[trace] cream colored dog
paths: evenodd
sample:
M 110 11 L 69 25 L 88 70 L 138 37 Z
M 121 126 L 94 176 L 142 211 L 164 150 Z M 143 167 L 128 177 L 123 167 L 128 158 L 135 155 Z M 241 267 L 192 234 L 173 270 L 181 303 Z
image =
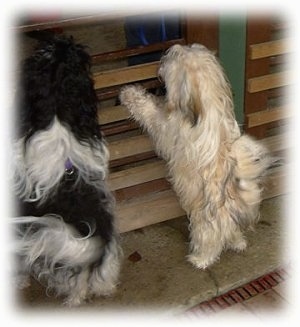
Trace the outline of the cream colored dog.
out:
M 201 45 L 195 44 L 191 46 L 173 45 L 162 59 L 158 73 L 165 83 L 167 93 L 165 98 L 161 99 L 148 93 L 140 86 L 125 86 L 122 90 L 120 96 L 121 103 L 128 108 L 134 119 L 144 127 L 153 139 L 158 153 L 166 160 L 172 185 L 178 196 L 182 207 L 186 212 L 190 220 L 190 254 L 187 259 L 198 268 L 206 268 L 218 259 L 223 249 L 228 248 L 238 251 L 244 250 L 247 246 L 241 230 L 254 224 L 259 216 L 262 188 L 262 179 L 273 160 L 262 145 L 247 135 L 242 135 L 235 119 L 230 86 L 222 68 L 217 59 L 208 49 Z

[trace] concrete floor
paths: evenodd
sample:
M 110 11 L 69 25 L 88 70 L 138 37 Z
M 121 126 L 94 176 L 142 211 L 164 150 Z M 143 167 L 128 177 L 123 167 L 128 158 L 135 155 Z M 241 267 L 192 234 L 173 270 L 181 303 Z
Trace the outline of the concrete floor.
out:
M 286 221 L 288 217 L 285 211 L 285 205 L 289 197 L 285 195 L 264 201 L 261 210 L 261 218 L 254 231 L 247 231 L 248 246 L 247 250 L 241 253 L 229 251 L 223 253 L 219 261 L 205 271 L 194 268 L 184 259 L 188 252 L 188 237 L 187 222 L 186 218 L 180 218 L 127 233 L 122 234 L 122 245 L 124 253 L 124 259 L 118 291 L 115 295 L 109 298 L 99 298 L 90 303 L 83 305 L 79 310 L 99 310 L 104 311 L 117 309 L 122 311 L 131 310 L 155 310 L 174 313 L 181 312 L 203 301 L 237 287 L 288 263 L 289 263 Z M 37 310 L 51 309 L 60 310 L 69 310 L 61 306 L 61 300 L 47 295 L 44 288 L 32 280 L 32 286 L 18 294 L 18 304 L 24 308 L 33 308 Z

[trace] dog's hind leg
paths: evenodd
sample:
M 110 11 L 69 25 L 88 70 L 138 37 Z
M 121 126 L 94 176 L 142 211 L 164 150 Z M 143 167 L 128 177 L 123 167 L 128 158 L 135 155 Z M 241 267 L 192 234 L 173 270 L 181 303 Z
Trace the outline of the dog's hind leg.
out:
M 89 296 L 108 296 L 113 294 L 115 290 L 118 283 L 118 279 L 120 270 L 120 259 L 122 252 L 120 247 L 116 239 L 112 239 L 109 244 L 107 244 L 104 250 L 104 255 L 101 263 L 94 265 L 89 280 Z
M 69 291 L 68 296 L 64 302 L 65 305 L 71 307 L 78 306 L 80 305 L 87 299 L 88 295 L 88 287 L 89 269 L 86 268 L 78 274 L 71 278 L 75 280 L 73 282 L 73 286 L 69 288 Z
M 190 245 L 191 253 L 188 257 L 188 261 L 192 263 L 196 267 L 203 270 L 218 260 L 223 249 L 228 248 L 239 252 L 245 250 L 247 243 L 237 223 L 230 217 L 229 212 L 228 213 L 224 207 L 217 210 L 213 218 L 207 219 L 203 218 L 207 212 L 203 211 L 196 212 L 195 214 L 190 216 L 190 228 L 191 232 L 190 234 L 191 240 Z
M 205 269 L 216 261 L 217 261 L 223 249 L 224 245 L 224 239 L 221 234 L 221 228 L 220 223 L 218 219 L 214 219 L 211 221 L 206 220 L 201 217 L 202 212 L 198 212 L 195 214 L 190 216 L 190 249 L 191 253 L 187 256 L 188 261 L 192 263 L 195 267 L 201 269 Z

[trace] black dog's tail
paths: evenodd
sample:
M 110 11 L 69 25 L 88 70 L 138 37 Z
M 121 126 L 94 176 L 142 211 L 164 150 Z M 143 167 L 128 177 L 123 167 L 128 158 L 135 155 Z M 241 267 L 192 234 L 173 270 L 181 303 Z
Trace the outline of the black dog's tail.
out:
M 16 228 L 17 240 L 15 244 L 15 252 L 22 257 L 27 257 L 26 265 L 32 267 L 39 259 L 39 266 L 44 266 L 44 269 L 54 270 L 58 264 L 62 269 L 62 265 L 69 266 L 78 266 L 85 265 L 90 262 L 94 262 L 97 257 L 101 257 L 101 251 L 103 251 L 103 243 L 100 237 L 90 237 L 90 235 L 82 237 L 73 226 L 65 223 L 63 219 L 58 216 L 52 215 L 41 217 L 27 216 L 23 217 L 11 218 Z M 41 262 L 41 257 L 44 262 Z
M 67 296 L 65 303 L 70 306 L 79 305 L 89 297 L 93 296 L 108 295 L 114 292 L 117 285 L 120 268 L 120 257 L 122 253 L 115 235 L 107 242 L 103 241 L 100 236 L 93 236 L 93 231 L 90 227 L 90 233 L 86 236 L 82 237 L 72 225 L 65 223 L 61 217 L 53 215 L 47 215 L 43 217 L 28 216 L 13 218 L 17 237 L 14 243 L 14 252 L 20 260 L 20 264 L 16 267 L 16 271 L 21 272 L 25 275 L 31 272 L 37 280 L 46 285 L 46 287 L 57 295 Z

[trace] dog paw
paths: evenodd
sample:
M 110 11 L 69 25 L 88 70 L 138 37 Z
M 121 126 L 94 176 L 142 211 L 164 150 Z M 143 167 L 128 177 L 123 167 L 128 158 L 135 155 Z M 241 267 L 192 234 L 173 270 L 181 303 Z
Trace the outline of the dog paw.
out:
M 92 278 L 90 282 L 89 289 L 90 287 L 89 294 L 92 297 L 98 297 L 100 296 L 105 297 L 109 297 L 115 294 L 117 289 L 117 283 L 101 281 L 97 280 L 94 278 Z
M 198 269 L 203 269 L 203 270 L 207 268 L 217 261 L 219 258 L 219 256 L 215 257 L 209 257 L 201 255 L 199 255 L 191 254 L 187 256 L 187 260 L 195 267 Z
M 126 86 L 121 89 L 119 97 L 121 104 L 129 107 L 137 102 L 141 101 L 145 96 L 145 89 L 138 85 L 129 85 L 127 86 Z
M 76 297 L 71 296 L 64 300 L 63 305 L 69 308 L 72 308 L 80 306 L 84 303 L 85 303 L 85 299 L 81 298 L 80 296 Z
M 237 252 L 241 252 L 245 250 L 247 247 L 247 243 L 245 239 L 244 238 L 240 238 L 234 241 L 235 242 L 230 242 L 228 245 L 229 248 Z

